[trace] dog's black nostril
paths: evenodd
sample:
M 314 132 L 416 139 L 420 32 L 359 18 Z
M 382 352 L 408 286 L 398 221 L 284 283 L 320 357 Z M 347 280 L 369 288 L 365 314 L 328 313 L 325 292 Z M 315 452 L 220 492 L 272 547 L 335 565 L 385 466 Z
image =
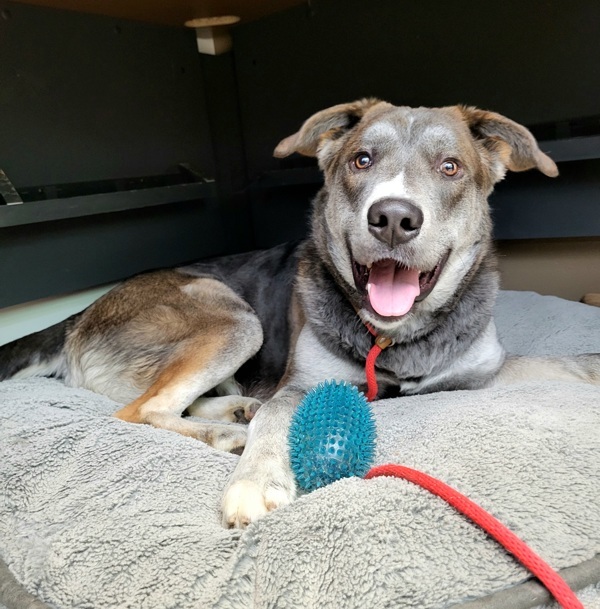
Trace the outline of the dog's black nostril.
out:
M 401 221 L 400 225 L 404 230 L 409 231 L 417 230 L 418 228 L 417 226 L 413 226 L 413 223 L 411 218 L 405 218 Z
M 388 220 L 387 216 L 383 215 L 381 215 L 374 221 L 368 223 L 374 226 L 380 227 L 382 228 L 387 226 L 388 224 Z
M 417 236 L 424 220 L 423 214 L 419 207 L 408 200 L 402 199 L 383 199 L 373 204 L 368 211 L 368 217 L 369 231 L 379 240 L 391 247 L 407 242 Z

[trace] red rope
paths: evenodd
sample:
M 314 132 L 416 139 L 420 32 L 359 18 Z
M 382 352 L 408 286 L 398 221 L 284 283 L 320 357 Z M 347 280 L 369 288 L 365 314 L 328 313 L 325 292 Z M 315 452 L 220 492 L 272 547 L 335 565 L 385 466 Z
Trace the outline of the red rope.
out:
M 377 378 L 375 368 L 375 363 L 377 358 L 383 349 L 376 343 L 370 350 L 367 356 L 365 364 L 365 371 L 367 383 L 367 389 L 366 398 L 369 403 L 377 397 L 378 389 Z
M 375 367 L 376 360 L 382 351 L 395 343 L 392 339 L 383 336 L 379 336 L 373 327 L 368 322 L 364 322 L 368 330 L 375 339 L 375 343 L 371 348 L 367 356 L 365 363 L 365 371 L 367 383 L 367 389 L 366 398 L 368 402 L 374 401 L 378 394 L 378 388 L 377 377 Z
M 470 519 L 485 531 L 515 557 L 541 581 L 564 609 L 585 609 L 567 583 L 538 555 L 517 536 L 494 517 L 478 505 L 448 485 L 422 472 L 401 465 L 389 464 L 372 468 L 366 475 L 366 479 L 383 476 L 391 476 L 405 479 L 422 487 L 446 501 L 461 513 Z

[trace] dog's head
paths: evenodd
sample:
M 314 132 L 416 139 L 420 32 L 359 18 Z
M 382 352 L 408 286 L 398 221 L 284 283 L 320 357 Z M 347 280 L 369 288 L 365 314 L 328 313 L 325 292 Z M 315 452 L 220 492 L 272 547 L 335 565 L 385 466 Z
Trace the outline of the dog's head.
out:
M 296 152 L 317 158 L 325 176 L 325 187 L 315 202 L 313 221 L 313 238 L 338 282 L 362 317 L 380 329 L 391 329 L 412 316 L 439 309 L 453 296 L 465 276 L 473 270 L 490 251 L 491 224 L 487 199 L 495 183 L 503 178 L 507 170 L 518 171 L 537 168 L 550 177 L 558 174 L 555 163 L 539 149 L 534 138 L 526 128 L 498 114 L 470 107 L 420 108 L 398 107 L 371 98 L 324 109 L 307 120 L 298 132 L 283 140 L 275 150 L 275 156 L 284 157 Z

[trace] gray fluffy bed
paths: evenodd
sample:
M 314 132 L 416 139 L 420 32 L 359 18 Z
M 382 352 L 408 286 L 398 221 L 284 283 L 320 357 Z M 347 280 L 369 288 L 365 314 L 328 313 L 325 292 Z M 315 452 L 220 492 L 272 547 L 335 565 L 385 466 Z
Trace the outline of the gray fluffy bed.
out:
M 110 400 L 84 390 L 68 388 L 56 380 L 38 379 L 0 382 L 0 559 L 0 605 L 9 608 L 231 608 L 404 608 L 519 609 L 547 604 L 549 595 L 518 563 L 477 527 L 428 492 L 396 478 L 347 479 L 303 497 L 241 532 L 221 528 L 218 509 L 221 491 L 238 458 L 170 432 L 124 423 L 109 416 L 116 408 Z M 378 431 L 377 463 L 397 462 L 420 469 L 446 481 L 493 513 L 565 576 L 588 608 L 600 608 L 600 388 L 582 384 L 529 382 L 508 387 L 470 392 L 451 392 L 375 402 Z M 525 355 L 600 351 L 600 309 L 531 293 L 503 292 L 497 306 L 498 329 L 508 350 Z

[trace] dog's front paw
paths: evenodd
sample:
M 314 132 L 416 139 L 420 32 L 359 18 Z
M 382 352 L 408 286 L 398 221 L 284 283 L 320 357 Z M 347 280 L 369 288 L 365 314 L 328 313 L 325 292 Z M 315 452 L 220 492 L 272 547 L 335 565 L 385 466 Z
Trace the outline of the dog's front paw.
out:
M 225 491 L 222 503 L 222 522 L 225 527 L 243 528 L 275 509 L 289 504 L 296 497 L 296 486 L 294 476 L 289 464 L 287 432 L 292 413 L 303 393 L 294 389 L 282 389 L 275 397 L 260 408 L 250 423 L 248 429 L 248 444 L 233 474 Z
M 248 479 L 242 479 L 230 484 L 224 495 L 222 503 L 223 526 L 231 528 L 244 528 L 269 512 L 292 502 L 295 497 L 295 487 L 293 483 L 285 486 L 270 484 L 264 484 Z
M 247 435 L 246 428 L 239 425 L 223 425 L 215 424 L 209 427 L 209 431 L 205 440 L 209 445 L 218 450 L 234 453 L 240 455 L 243 451 L 246 443 Z
M 260 401 L 256 399 L 246 397 L 237 409 L 233 411 L 233 417 L 236 422 L 250 422 L 254 417 L 261 406 L 262 405 Z

